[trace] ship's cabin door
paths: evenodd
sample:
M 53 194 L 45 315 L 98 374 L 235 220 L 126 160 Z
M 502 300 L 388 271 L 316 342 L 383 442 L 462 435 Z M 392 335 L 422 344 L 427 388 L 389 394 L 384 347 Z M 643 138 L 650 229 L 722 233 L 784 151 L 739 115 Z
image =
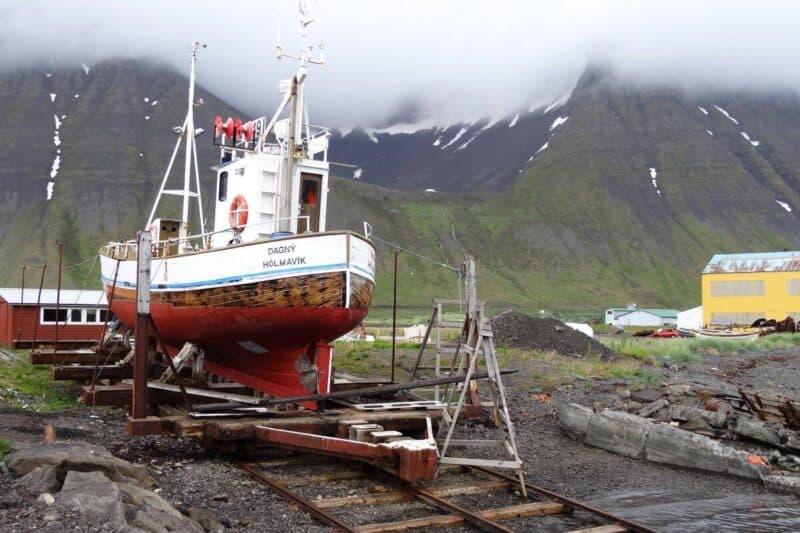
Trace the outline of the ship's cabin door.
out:
M 321 192 L 322 180 L 322 176 L 308 173 L 301 173 L 301 179 L 300 202 L 300 215 L 309 219 L 301 218 L 298 222 L 298 234 L 310 231 L 315 232 L 319 232 Z

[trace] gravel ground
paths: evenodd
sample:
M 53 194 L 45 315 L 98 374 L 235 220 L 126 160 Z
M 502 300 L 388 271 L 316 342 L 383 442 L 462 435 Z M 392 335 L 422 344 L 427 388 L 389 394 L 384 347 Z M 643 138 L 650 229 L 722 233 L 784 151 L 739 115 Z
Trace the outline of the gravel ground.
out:
M 573 401 L 587 406 L 610 406 L 616 401 L 618 391 L 627 387 L 625 380 L 588 380 L 554 390 L 549 401 L 537 391 L 514 388 L 513 378 L 507 394 L 528 481 L 579 499 L 598 502 L 607 510 L 644 521 L 664 530 L 699 530 L 710 529 L 735 531 L 734 510 L 714 506 L 736 505 L 738 509 L 774 512 L 759 522 L 749 515 L 751 530 L 800 531 L 797 498 L 771 493 L 756 482 L 634 460 L 592 448 L 561 435 L 557 420 L 559 406 Z M 124 432 L 125 411 L 108 408 L 77 408 L 53 414 L 41 414 L 0 406 L 0 435 L 20 446 L 41 440 L 44 426 L 52 423 L 60 440 L 79 439 L 105 446 L 114 454 L 130 461 L 147 464 L 158 484 L 159 493 L 178 508 L 200 507 L 211 510 L 232 531 L 318 531 L 327 530 L 302 512 L 286 504 L 280 497 L 253 481 L 228 461 L 233 458 L 210 451 L 193 440 L 164 437 L 128 437 Z M 798 398 L 800 383 L 800 352 L 788 350 L 706 357 L 702 363 L 683 363 L 662 368 L 665 383 L 697 383 L 717 387 L 747 386 Z M 0 522 L 4 531 L 44 530 L 47 509 L 14 484 L 7 474 L 0 473 Z M 401 504 L 372 509 L 352 507 L 343 513 L 356 523 L 404 519 L 429 514 L 431 509 L 419 504 Z M 373 479 L 301 486 L 297 488 L 311 498 L 349 495 L 380 490 L 379 483 Z M 558 517 L 515 519 L 507 524 L 521 531 L 548 531 L 570 526 L 589 527 L 593 522 L 575 520 L 571 518 Z M 487 497 L 465 497 L 454 500 L 476 509 L 512 503 L 495 495 Z M 58 516 L 59 529 L 80 529 L 78 516 Z M 477 438 L 490 433 L 483 425 L 472 422 L 465 427 L 465 434 Z M 276 475 L 293 476 L 293 467 L 276 467 Z M 325 462 L 312 470 L 318 473 L 335 467 L 333 463 Z M 687 508 L 695 509 L 691 524 L 683 514 Z M 461 483 L 442 477 L 441 483 Z

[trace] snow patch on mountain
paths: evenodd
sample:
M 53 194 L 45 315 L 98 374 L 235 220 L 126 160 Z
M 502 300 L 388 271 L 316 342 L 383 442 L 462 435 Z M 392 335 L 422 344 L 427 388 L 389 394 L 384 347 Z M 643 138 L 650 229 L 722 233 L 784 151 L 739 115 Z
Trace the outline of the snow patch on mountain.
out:
M 146 103 L 150 102 L 149 101 L 149 97 L 144 97 L 143 100 Z
M 776 203 L 780 205 L 785 211 L 791 213 L 792 210 L 790 205 L 788 203 L 775 199 Z
M 543 151 L 548 148 L 549 144 L 549 140 L 548 142 L 546 142 L 536 151 L 536 155 L 537 154 Z
M 51 200 L 53 195 L 54 183 L 53 181 L 49 181 L 47 184 L 46 189 L 46 200 L 49 201 Z
M 456 150 L 463 150 L 483 132 L 489 129 L 494 126 L 498 122 L 495 120 L 489 120 L 486 124 L 474 132 L 467 141 L 460 145 Z
M 569 100 L 574 89 L 574 86 L 566 93 L 547 106 L 542 113 L 546 114 L 565 105 Z
M 713 132 L 710 130 L 705 130 L 709 135 L 713 137 Z
M 369 138 L 373 143 L 377 144 L 380 142 L 379 141 L 377 137 L 371 129 L 365 129 L 364 131 Z
M 58 130 L 60 127 L 62 123 L 58 115 L 54 115 L 55 128 Z
M 658 186 L 657 178 L 658 176 L 657 169 L 654 167 L 649 167 L 649 171 L 652 185 L 656 191 L 657 195 L 660 197 L 662 193 Z
M 567 121 L 569 117 L 566 117 L 558 116 L 551 125 L 548 131 L 552 131 L 556 128 L 563 124 Z
M 151 106 L 154 106 L 158 104 L 158 100 L 155 100 L 150 103 Z
M 734 124 L 739 125 L 739 122 L 735 118 L 730 115 L 728 111 L 721 107 L 717 105 L 713 106 L 722 114 L 727 118 L 733 122 Z
M 434 141 L 432 144 L 434 147 L 438 147 L 441 143 L 442 141 L 442 137 L 440 136 L 438 136 Z
M 363 169 L 361 168 L 357 168 L 354 172 L 352 178 L 355 179 L 360 179 L 362 175 L 363 171 Z
M 377 133 L 383 133 L 392 135 L 401 134 L 413 134 L 417 132 L 437 128 L 446 129 L 446 127 L 436 123 L 432 118 L 415 123 L 398 123 L 382 128 L 375 128 L 371 130 Z
M 48 78 L 51 78 L 52 76 L 52 74 L 48 72 L 49 73 L 47 73 L 44 75 Z
M 516 113 L 509 123 L 508 126 L 510 128 L 514 127 L 517 123 L 519 119 L 520 115 L 519 113 Z
M 697 109 L 701 111 L 704 115 L 708 115 L 709 114 L 707 110 L 707 109 L 704 108 L 698 105 L 697 104 Z
M 760 141 L 755 140 L 751 140 L 750 136 L 745 132 L 743 131 L 742 130 L 741 134 L 751 145 L 755 147 L 759 146 L 760 142 Z
M 54 102 L 57 95 L 55 94 L 57 93 L 50 93 L 49 95 L 52 103 L 53 102 Z
M 58 130 L 57 129 L 54 133 L 53 140 L 54 145 L 57 147 L 61 144 L 61 141 Z
M 84 71 L 86 75 L 89 75 L 90 69 L 90 67 L 86 64 L 82 62 L 81 61 L 81 66 Z
M 60 166 L 61 160 L 60 155 L 57 155 L 54 159 L 54 160 L 51 167 L 50 176 L 51 179 L 55 179 L 58 173 Z
M 467 128 L 462 127 L 450 141 L 441 148 L 443 150 L 454 144 L 456 142 L 467 132 Z
M 76 93 L 74 96 L 75 99 L 78 99 L 80 96 L 81 95 Z

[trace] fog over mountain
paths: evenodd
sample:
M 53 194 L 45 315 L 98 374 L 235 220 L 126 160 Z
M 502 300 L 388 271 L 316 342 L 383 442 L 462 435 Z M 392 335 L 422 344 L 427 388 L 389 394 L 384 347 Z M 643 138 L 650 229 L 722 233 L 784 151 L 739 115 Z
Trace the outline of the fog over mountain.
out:
M 800 3 L 789 1 L 762 3 L 725 0 L 691 1 L 607 2 L 571 0 L 555 2 L 491 1 L 425 1 L 379 2 L 364 0 L 323 0 L 315 6 L 311 42 L 325 41 L 327 66 L 312 73 L 312 120 L 343 127 L 359 124 L 379 125 L 411 104 L 415 114 L 444 123 L 486 116 L 500 117 L 516 110 L 547 103 L 570 89 L 588 63 L 606 64 L 631 82 L 708 89 L 793 89 L 800 85 L 800 70 L 794 67 L 800 44 L 795 35 Z M 253 113 L 269 112 L 276 99 L 278 77 L 292 75 L 294 61 L 274 59 L 275 42 L 280 27 L 285 52 L 296 52 L 299 45 L 298 5 L 292 0 L 209 3 L 185 0 L 129 2 L 93 0 L 53 1 L 35 0 L 4 5 L 4 30 L 0 36 L 0 68 L 8 69 L 33 64 L 94 62 L 111 57 L 150 57 L 162 59 L 185 72 L 189 43 L 195 39 L 208 43 L 199 60 L 198 80 L 231 103 Z

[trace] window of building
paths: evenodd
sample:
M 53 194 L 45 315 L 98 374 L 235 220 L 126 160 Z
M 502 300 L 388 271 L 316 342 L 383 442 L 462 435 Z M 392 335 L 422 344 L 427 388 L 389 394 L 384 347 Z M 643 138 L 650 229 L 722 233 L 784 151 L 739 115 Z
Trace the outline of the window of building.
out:
M 84 323 L 83 314 L 83 309 L 69 309 L 69 323 Z
M 86 322 L 89 323 L 93 323 L 97 321 L 97 310 L 95 309 L 87 309 L 86 312 Z
M 718 326 L 749 326 L 756 320 L 765 316 L 764 312 L 734 313 L 729 312 L 719 313 L 711 313 L 711 325 Z
M 56 308 L 42 308 L 40 318 L 40 323 L 45 324 L 56 324 Z M 66 323 L 67 319 L 67 309 L 58 309 L 58 323 Z
M 737 297 L 764 296 L 765 292 L 764 280 L 737 280 L 733 281 L 711 281 L 711 295 L 714 297 Z
M 800 279 L 787 279 L 786 282 L 786 293 L 789 295 L 800 295 Z

